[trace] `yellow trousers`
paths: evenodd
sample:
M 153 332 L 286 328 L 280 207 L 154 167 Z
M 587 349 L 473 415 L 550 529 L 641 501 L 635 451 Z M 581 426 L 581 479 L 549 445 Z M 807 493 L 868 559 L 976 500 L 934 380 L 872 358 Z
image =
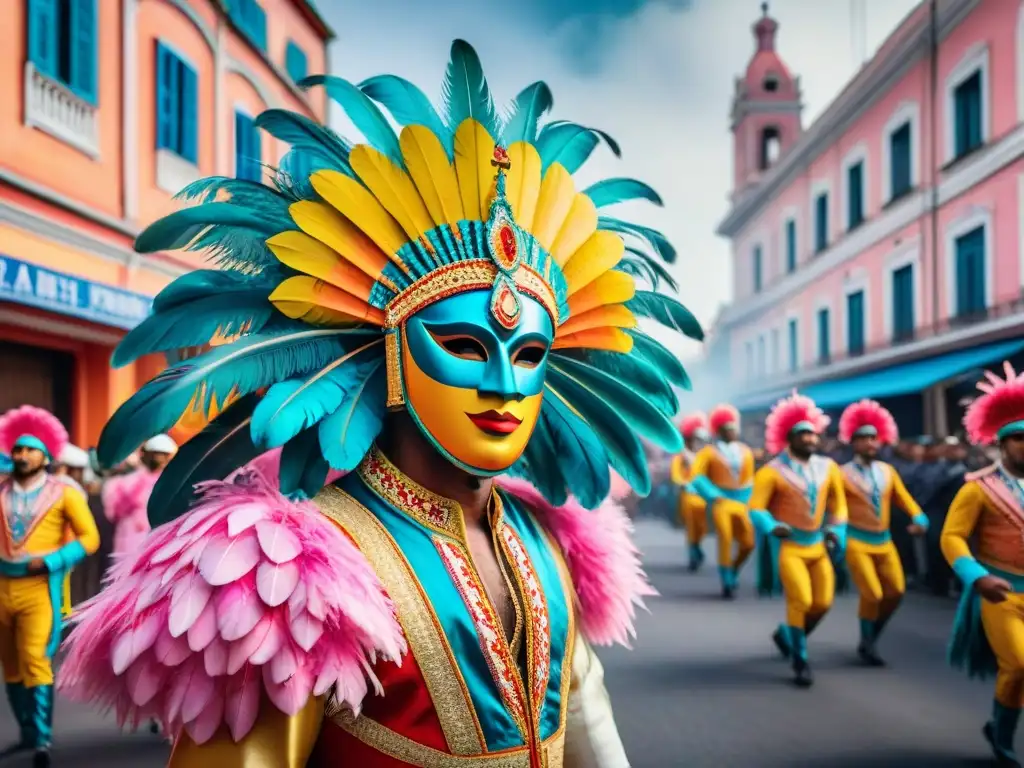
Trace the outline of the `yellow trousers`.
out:
M 690 545 L 700 545 L 707 532 L 708 525 L 707 520 L 707 510 L 706 503 L 701 497 L 683 492 L 680 496 L 679 504 L 681 520 L 685 526 L 688 540 Z
M 6 683 L 21 683 L 28 687 L 53 684 L 53 671 L 51 661 L 47 654 L 53 622 L 53 608 L 50 600 L 47 575 L 15 579 L 0 578 L 0 658 Z
M 859 618 L 871 621 L 876 621 L 891 614 L 899 604 L 905 592 L 905 578 L 901 562 L 895 546 L 892 542 L 871 545 L 850 538 L 847 545 L 846 560 L 851 577 L 856 586 L 860 596 L 859 607 Z
M 802 546 L 784 540 L 781 545 L 778 564 L 779 574 L 786 603 L 787 625 L 806 630 L 811 629 L 832 606 L 835 586 L 835 572 L 824 543 Z
M 726 499 L 720 499 L 715 502 L 712 512 L 718 546 L 718 563 L 720 567 L 731 567 L 737 572 L 755 550 L 755 530 L 749 516 L 746 506 L 738 502 Z M 732 554 L 734 541 L 737 546 L 735 555 Z
M 1006 601 L 996 604 L 981 600 L 981 618 L 986 637 L 997 659 L 998 666 L 995 699 L 1004 706 L 1015 710 L 1024 706 L 1024 594 L 1011 593 Z

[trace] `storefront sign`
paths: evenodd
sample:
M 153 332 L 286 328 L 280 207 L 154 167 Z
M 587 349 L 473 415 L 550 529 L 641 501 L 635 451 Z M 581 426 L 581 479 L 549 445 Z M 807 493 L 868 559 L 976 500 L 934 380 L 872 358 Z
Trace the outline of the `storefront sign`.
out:
M 132 329 L 149 315 L 153 303 L 150 297 L 46 269 L 0 254 L 0 301 L 8 301 L 71 316 L 104 325 L 126 329 Z

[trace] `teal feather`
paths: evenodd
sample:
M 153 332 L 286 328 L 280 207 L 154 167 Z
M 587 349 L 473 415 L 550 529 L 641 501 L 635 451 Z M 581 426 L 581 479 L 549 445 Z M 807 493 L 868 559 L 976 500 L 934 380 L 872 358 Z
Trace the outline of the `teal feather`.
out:
M 313 498 L 325 484 L 329 467 L 320 450 L 318 435 L 318 427 L 310 427 L 285 444 L 280 454 L 279 471 L 279 485 L 281 493 L 291 498 L 306 499 Z
M 558 465 L 561 473 L 568 483 L 568 490 L 586 509 L 595 509 L 607 496 L 610 489 L 609 458 L 607 452 L 599 439 L 585 422 L 557 397 L 549 396 L 544 399 L 540 420 L 551 437 L 553 451 L 548 460 Z
M 298 113 L 280 109 L 270 109 L 263 112 L 256 118 L 255 125 L 266 131 L 275 138 L 288 144 L 292 151 L 299 151 L 313 163 L 315 168 L 328 168 L 354 177 L 349 161 L 351 146 L 330 129 Z
M 257 457 L 261 451 L 251 442 L 249 434 L 249 419 L 259 398 L 258 394 L 250 394 L 233 403 L 202 430 L 182 445 L 162 472 L 153 489 L 148 502 L 148 516 L 151 526 L 155 528 L 173 520 L 185 513 L 195 497 L 195 484 L 211 480 L 222 480 L 236 469 Z
M 152 435 L 165 432 L 176 423 L 199 392 L 204 393 L 199 407 L 208 408 L 213 396 L 223 397 L 233 391 L 242 396 L 273 384 L 323 367 L 378 333 L 378 329 L 356 328 L 321 329 L 293 323 L 288 326 L 245 337 L 167 369 L 145 385 L 115 412 L 105 427 L 99 442 L 99 457 L 104 465 L 113 466 L 121 461 Z
M 641 356 L 622 353 L 593 350 L 586 353 L 586 361 L 590 364 L 617 379 L 630 382 L 647 400 L 665 415 L 672 417 L 679 411 L 679 401 L 667 377 L 653 365 Z
M 687 390 L 691 389 L 691 383 L 688 375 L 679 359 L 660 343 L 642 332 L 631 330 L 626 332 L 633 338 L 633 349 L 631 354 L 643 360 L 659 371 L 673 384 L 680 388 Z
M 268 221 L 261 211 L 226 202 L 210 202 L 180 210 L 156 221 L 139 234 L 135 242 L 135 250 L 141 253 L 151 253 L 164 250 L 194 249 L 194 245 L 200 234 L 210 227 L 222 226 L 251 231 L 255 234 L 267 238 L 281 231 L 274 222 Z
M 389 122 L 373 101 L 353 84 L 339 77 L 322 75 L 315 75 L 306 78 L 298 84 L 304 89 L 323 84 L 329 97 L 338 103 L 369 144 L 385 155 L 399 168 L 405 168 L 398 138 Z
M 658 254 L 664 261 L 670 264 L 675 262 L 677 254 L 675 249 L 664 235 L 655 229 L 616 218 L 601 216 L 598 220 L 598 228 L 612 231 L 631 236 L 647 242 Z
M 449 62 L 442 87 L 442 93 L 449 129 L 454 133 L 465 120 L 471 118 L 478 122 L 496 139 L 499 135 L 499 121 L 490 89 L 488 85 L 477 52 L 464 40 L 455 40 L 452 45 Z
M 520 141 L 532 143 L 537 141 L 539 121 L 553 106 L 553 95 L 545 82 L 538 81 L 523 89 L 515 98 L 511 106 L 509 114 L 502 132 L 502 140 L 506 147 Z
M 678 284 L 658 260 L 643 251 L 632 246 L 627 245 L 625 249 L 626 253 L 614 269 L 646 281 L 654 288 L 658 288 L 663 281 L 673 290 L 678 290 Z
M 426 127 L 438 137 L 448 156 L 449 161 L 454 160 L 454 133 L 443 121 L 428 98 L 419 88 L 409 81 L 394 75 L 380 75 L 364 81 L 357 86 L 368 96 L 385 107 L 399 126 L 420 125 Z
M 655 190 L 648 185 L 638 180 L 627 178 L 613 178 L 600 181 L 583 190 L 583 194 L 587 195 L 597 208 L 634 200 L 646 200 L 660 206 L 664 205 L 662 199 Z
M 624 382 L 587 363 L 562 357 L 548 359 L 549 370 L 557 371 L 562 377 L 571 379 L 600 398 L 611 408 L 623 411 L 637 433 L 670 453 L 678 453 L 682 448 L 680 433 L 670 417 L 663 413 L 634 388 L 632 382 Z
M 704 338 L 704 334 L 699 322 L 687 308 L 675 299 L 666 295 L 650 291 L 637 291 L 632 299 L 626 302 L 626 306 L 634 315 L 651 318 L 666 327 L 673 329 L 694 340 L 701 342 Z
M 187 185 L 174 198 L 178 200 L 197 200 L 201 203 L 210 203 L 217 202 L 217 196 L 225 192 L 229 198 L 220 202 L 229 202 L 237 206 L 275 212 L 280 216 L 286 216 L 290 201 L 275 188 L 256 181 L 218 176 L 214 176 L 197 180 Z
M 359 464 L 380 432 L 386 412 L 386 370 L 381 357 L 371 361 L 353 364 L 351 384 L 340 407 L 320 423 L 319 432 L 320 448 L 329 465 L 337 471 L 350 471 Z
M 542 162 L 542 175 L 552 164 L 559 163 L 572 175 L 585 163 L 599 143 L 599 137 L 592 130 L 570 123 L 564 123 L 553 128 L 549 125 L 542 130 L 537 140 L 536 147 Z
M 541 419 L 530 438 L 524 453 L 508 472 L 510 476 L 522 478 L 530 483 L 551 503 L 556 506 L 564 505 L 568 499 L 567 482 L 562 473 L 559 463 L 553 460 L 555 453 L 553 438 L 544 420 L 542 411 Z
M 271 275 L 266 273 L 256 276 L 237 271 L 214 269 L 200 269 L 181 275 L 159 292 L 153 301 L 153 313 L 156 314 L 174 309 L 185 304 L 216 294 L 232 293 L 240 290 L 253 289 L 256 284 L 262 285 L 269 294 L 284 275 Z

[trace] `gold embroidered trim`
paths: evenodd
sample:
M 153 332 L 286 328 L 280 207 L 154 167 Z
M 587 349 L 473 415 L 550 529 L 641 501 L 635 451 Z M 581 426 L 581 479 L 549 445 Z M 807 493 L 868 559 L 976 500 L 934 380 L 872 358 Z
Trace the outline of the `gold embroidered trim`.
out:
M 560 728 L 564 730 L 567 719 L 569 692 L 572 680 L 572 661 L 574 656 L 577 633 L 576 622 L 576 602 L 575 589 L 568 566 L 560 549 L 553 537 L 547 530 L 540 526 L 543 536 L 556 563 L 562 586 L 564 599 L 568 617 L 566 635 L 565 651 L 562 658 L 559 705 L 560 709 Z
M 335 522 L 354 539 L 380 579 L 396 608 L 396 612 L 414 658 L 422 674 L 450 750 L 456 755 L 475 755 L 484 752 L 485 741 L 465 684 L 447 641 L 436 619 L 423 590 L 411 567 L 391 535 L 371 512 L 349 495 L 335 486 L 326 486 L 314 500 L 323 514 Z
M 404 406 L 405 402 L 402 377 L 399 333 L 396 329 L 385 334 L 387 397 L 386 405 L 389 409 Z

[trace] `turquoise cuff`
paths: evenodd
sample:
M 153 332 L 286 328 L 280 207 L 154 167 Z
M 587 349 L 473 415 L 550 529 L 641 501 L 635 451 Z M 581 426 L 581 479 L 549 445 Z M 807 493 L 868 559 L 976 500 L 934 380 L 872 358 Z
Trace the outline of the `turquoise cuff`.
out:
M 694 493 L 700 496 L 709 504 L 713 503 L 717 499 L 724 498 L 721 492 L 706 476 L 700 475 L 692 480 L 690 484 Z
M 922 513 L 912 516 L 912 523 L 925 529 L 928 530 L 929 526 L 929 520 L 927 516 Z
M 843 522 L 838 524 L 830 525 L 825 528 L 825 533 L 834 536 L 838 543 L 838 549 L 840 553 L 845 553 L 847 541 L 847 523 Z
M 781 526 L 788 528 L 790 527 L 778 522 L 765 510 L 749 510 L 749 517 L 757 532 L 762 535 L 769 535 L 776 527 Z
M 8 578 L 22 578 L 28 576 L 28 560 L 18 561 L 12 561 L 0 560 L 0 576 Z
M 59 571 L 66 571 L 70 569 L 86 558 L 87 554 L 84 548 L 80 542 L 76 540 L 68 543 L 57 550 L 43 557 L 42 559 L 48 571 L 52 573 Z
M 959 558 L 953 563 L 952 567 L 955 574 L 961 581 L 965 591 L 969 590 L 977 580 L 989 575 L 989 571 L 973 557 L 965 555 Z

